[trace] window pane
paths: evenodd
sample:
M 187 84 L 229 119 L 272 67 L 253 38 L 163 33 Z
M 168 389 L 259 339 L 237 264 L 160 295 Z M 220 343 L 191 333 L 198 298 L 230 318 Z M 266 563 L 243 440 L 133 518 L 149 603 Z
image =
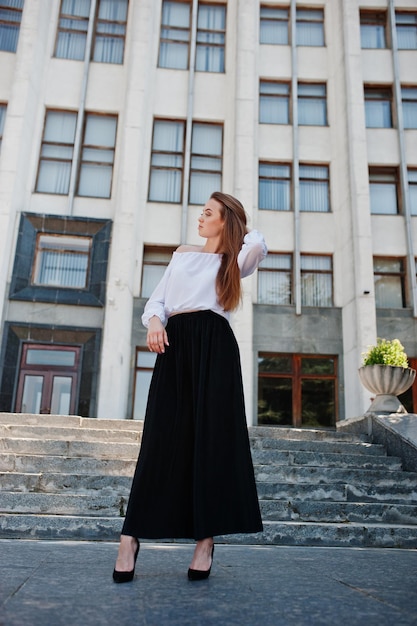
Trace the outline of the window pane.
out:
M 397 197 L 396 183 L 379 183 L 371 182 L 370 187 L 370 205 L 372 214 L 398 214 Z
M 328 427 L 334 426 L 336 409 L 335 402 L 335 380 L 318 380 L 305 379 L 301 381 L 301 393 L 302 405 L 301 418 L 303 427 L 315 428 Z
M 24 0 L 0 0 L 0 50 L 13 53 L 16 52 L 18 40 Z
M 32 349 L 28 349 L 26 355 L 26 364 L 31 365 L 46 365 L 74 367 L 76 354 L 75 351 L 63 350 Z
M 58 28 L 58 34 L 55 55 L 55 57 L 76 60 L 84 60 L 86 39 L 88 27 L 90 8 L 90 0 L 62 0 L 60 17 Z
M 377 308 L 401 308 L 405 306 L 404 291 L 403 259 L 375 258 L 374 264 L 375 299 Z
M 408 170 L 409 195 L 410 211 L 412 215 L 417 215 L 417 170 Z
M 271 210 L 280 210 L 289 211 L 291 207 L 291 200 L 290 195 L 291 193 L 290 166 L 263 163 L 259 163 L 259 196 L 258 200 L 260 209 Z
M 225 30 L 225 7 L 221 5 L 209 5 L 199 4 L 198 12 L 197 33 L 196 62 L 196 70 L 210 72 L 224 72 Z
M 173 202 L 180 203 L 182 195 L 183 157 L 184 135 L 184 123 L 158 120 L 154 124 L 154 130 L 152 152 L 149 197 L 150 201 Z
M 288 44 L 288 19 L 289 11 L 287 8 L 261 7 L 260 12 L 260 44 Z
M 109 198 L 111 194 L 111 187 L 113 170 L 114 152 L 116 137 L 117 119 L 113 117 L 100 116 L 88 114 L 86 120 L 80 173 L 78 191 L 78 195 L 83 196 Z
M 51 401 L 51 414 L 56 415 L 68 415 L 70 412 L 70 405 L 72 385 L 72 377 L 53 376 L 53 383 Z
M 88 271 L 91 242 L 91 238 L 56 236 L 41 235 L 38 241 L 34 277 L 34 283 L 49 286 L 54 285 L 62 287 L 75 288 L 85 288 L 87 281 L 87 271 Z
M 119 64 L 123 63 L 124 47 L 125 40 L 128 0 L 100 0 L 98 18 L 96 26 L 96 33 L 94 45 L 93 61 Z
M 333 358 L 314 358 L 302 357 L 301 362 L 301 374 L 335 374 L 335 364 Z
M 258 278 L 258 303 L 262 304 L 291 305 L 291 255 L 277 254 L 269 254 L 261 263 L 259 267 Z
M 260 376 L 258 380 L 258 424 L 263 425 L 284 426 L 288 426 L 292 425 L 292 380 L 283 378 L 265 378 Z
M 361 24 L 360 32 L 361 34 L 361 47 L 365 49 L 381 49 L 386 48 L 385 35 L 385 26 L 382 24 Z
M 260 86 L 260 104 L 259 119 L 260 123 L 289 124 L 289 96 L 290 88 L 288 84 L 280 83 L 276 83 L 261 81 Z
M 324 27 L 323 23 L 324 15 L 322 10 L 298 9 L 296 11 L 296 44 L 304 46 L 324 46 Z
M 166 68 L 183 69 L 188 69 L 188 64 L 190 29 L 190 3 L 180 2 L 173 2 L 165 0 L 163 3 L 162 12 L 159 58 L 158 66 Z
M 388 128 L 392 127 L 391 105 L 391 101 L 387 101 L 365 100 L 365 106 L 366 128 Z
M 398 48 L 401 49 L 417 49 L 417 13 L 396 13 L 396 25 Z
M 402 102 L 404 121 L 404 128 L 409 129 L 417 129 L 417 88 L 402 88 Z
M 324 179 L 328 178 L 328 166 L 308 166 L 300 165 L 300 211 L 328 212 L 330 210 L 329 201 L 329 181 Z
M 326 85 L 316 85 L 298 84 L 298 119 L 300 125 L 327 125 L 326 104 Z
M 77 116 L 75 113 L 48 111 L 46 117 L 44 133 L 36 191 L 59 194 L 67 194 L 69 189 L 69 185 L 71 170 L 73 149 Z
M 307 306 L 332 306 L 332 272 L 331 257 L 325 256 L 301 255 L 301 285 L 302 305 Z
M 7 107 L 4 104 L 0 104 L 0 149 L 1 147 L 4 129 L 4 125 L 5 121 Z
M 221 159 L 223 130 L 221 126 L 216 125 L 193 123 L 192 144 L 189 201 L 192 204 L 204 204 L 213 192 L 221 189 L 221 177 L 222 163 Z
M 259 372 L 280 373 L 292 373 L 292 356 L 270 356 L 260 355 L 258 359 L 258 368 Z
M 21 413 L 33 413 L 38 414 L 40 413 L 44 376 L 39 376 L 25 375 L 24 386 L 22 398 Z

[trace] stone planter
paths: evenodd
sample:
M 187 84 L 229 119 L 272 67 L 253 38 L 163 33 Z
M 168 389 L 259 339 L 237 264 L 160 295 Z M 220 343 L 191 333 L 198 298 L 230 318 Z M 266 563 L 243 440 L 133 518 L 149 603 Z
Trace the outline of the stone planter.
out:
M 386 365 L 369 365 L 363 366 L 359 369 L 359 376 L 363 385 L 376 396 L 367 412 L 376 414 L 407 413 L 407 411 L 398 399 L 397 396 L 405 392 L 414 382 L 416 375 L 416 370 L 409 368 L 405 368 Z

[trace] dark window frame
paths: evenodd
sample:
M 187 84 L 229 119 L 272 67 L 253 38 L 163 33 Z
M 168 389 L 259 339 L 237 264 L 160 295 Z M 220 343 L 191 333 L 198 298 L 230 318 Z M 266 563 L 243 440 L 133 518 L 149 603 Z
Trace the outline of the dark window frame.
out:
M 400 307 L 384 307 L 375 302 L 376 309 L 403 309 L 407 307 L 407 283 L 406 262 L 404 257 L 396 256 L 398 257 L 375 255 L 373 257 L 373 267 L 374 281 L 376 286 L 377 276 L 395 277 L 399 278 L 400 283 L 402 306 Z M 379 259 L 384 260 L 400 261 L 400 270 L 391 272 L 385 271 L 375 271 L 375 262 Z
M 87 218 L 64 217 L 27 213 L 23 213 L 21 217 L 12 277 L 9 293 L 9 300 L 41 302 L 51 302 L 56 304 L 79 305 L 97 307 L 105 307 L 107 268 L 112 224 L 111 220 L 102 220 Z M 83 289 L 66 287 L 38 285 L 32 284 L 32 275 L 34 266 L 37 236 L 39 232 L 47 234 L 91 236 L 92 240 L 90 259 L 90 268 L 87 287 Z
M 362 46 L 362 38 L 361 41 L 361 48 L 366 50 L 387 49 L 389 45 L 387 23 L 387 10 L 364 10 L 360 9 L 360 27 L 365 26 L 370 26 L 377 27 L 382 26 L 384 34 L 384 46 L 380 47 L 366 47 Z

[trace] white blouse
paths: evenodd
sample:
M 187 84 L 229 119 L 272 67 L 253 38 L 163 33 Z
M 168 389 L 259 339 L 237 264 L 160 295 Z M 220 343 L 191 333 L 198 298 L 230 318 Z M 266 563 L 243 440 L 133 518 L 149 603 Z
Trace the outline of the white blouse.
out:
M 143 326 L 148 327 L 150 318 L 158 315 L 164 326 L 171 315 L 182 312 L 202 310 L 212 310 L 229 320 L 229 313 L 222 308 L 218 301 L 215 287 L 217 274 L 221 263 L 221 254 L 196 251 L 189 251 L 185 252 L 174 252 L 171 260 L 162 278 L 146 303 L 142 319 Z M 255 230 L 251 230 L 244 238 L 244 242 L 238 256 L 238 264 L 242 278 L 252 274 L 267 253 L 267 248 L 262 234 Z

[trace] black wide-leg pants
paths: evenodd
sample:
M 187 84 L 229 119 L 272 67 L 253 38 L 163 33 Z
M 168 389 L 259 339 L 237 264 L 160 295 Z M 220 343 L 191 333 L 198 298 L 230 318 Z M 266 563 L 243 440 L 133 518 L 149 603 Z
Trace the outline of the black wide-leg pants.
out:
M 192 538 L 196 540 L 223 534 L 261 532 L 262 527 L 246 424 L 239 349 L 231 327 L 226 319 L 210 310 L 173 315 L 166 324 L 169 344 L 164 354 L 157 356 L 150 388 L 140 452 L 134 476 L 122 534 L 143 538 Z

